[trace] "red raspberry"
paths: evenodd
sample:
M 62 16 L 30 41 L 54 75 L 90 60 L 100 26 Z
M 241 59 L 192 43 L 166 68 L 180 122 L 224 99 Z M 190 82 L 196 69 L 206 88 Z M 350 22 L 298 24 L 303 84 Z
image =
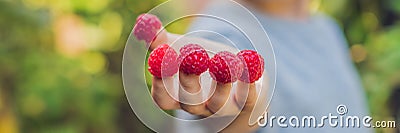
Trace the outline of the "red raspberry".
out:
M 174 49 L 173 49 L 166 44 L 164 44 L 159 46 L 151 52 L 149 56 L 148 61 L 149 66 L 148 69 L 152 75 L 159 78 L 163 77 L 167 77 L 172 76 L 178 71 L 177 58 L 178 56 Z
M 199 75 L 204 72 L 208 69 L 209 59 L 209 57 L 205 49 L 200 46 L 201 45 L 195 44 L 189 44 L 187 45 L 186 45 L 180 49 L 179 64 L 180 71 L 181 71 L 187 74 L 194 74 Z
M 153 41 L 155 40 L 157 32 L 161 28 L 162 24 L 160 20 L 159 20 L 157 16 L 150 14 L 143 14 L 139 15 L 136 21 L 136 23 L 134 27 L 134 34 L 138 40 L 144 40 L 149 44 Z
M 235 82 L 242 73 L 243 71 L 243 64 L 241 60 L 236 55 L 226 51 L 225 51 L 217 53 L 213 58 L 210 59 L 210 63 L 209 70 L 211 77 L 215 80 L 220 83 L 228 83 Z
M 244 64 L 244 70 L 240 78 L 238 79 L 241 81 L 249 83 L 253 83 L 259 79 L 262 75 L 264 70 L 264 60 L 261 55 L 259 55 L 256 51 L 252 50 L 242 50 L 244 51 L 240 51 L 237 55 L 242 61 Z

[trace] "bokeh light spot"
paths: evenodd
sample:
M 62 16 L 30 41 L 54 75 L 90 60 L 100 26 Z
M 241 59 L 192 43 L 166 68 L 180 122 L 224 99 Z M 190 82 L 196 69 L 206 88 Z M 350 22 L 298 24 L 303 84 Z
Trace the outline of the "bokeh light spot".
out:
M 85 49 L 85 45 L 87 44 L 84 32 L 84 25 L 82 21 L 78 16 L 74 15 L 64 15 L 66 16 L 61 16 L 55 23 L 54 31 L 55 33 L 56 48 L 58 52 L 69 57 L 74 57 L 82 53 Z
M 24 98 L 22 106 L 23 112 L 24 113 L 29 116 L 33 117 L 38 115 L 44 111 L 46 106 L 41 98 L 35 95 L 31 94 Z
M 96 52 L 87 52 L 89 53 L 84 53 L 80 58 L 81 63 L 84 71 L 89 73 L 92 74 L 96 74 L 103 71 L 105 67 L 106 63 L 106 59 L 102 53 Z
M 372 30 L 376 29 L 379 23 L 379 21 L 375 14 L 371 12 L 365 12 L 367 13 L 363 13 L 361 16 L 362 18 L 362 22 L 363 24 L 366 29 Z
M 117 13 L 113 12 L 109 12 L 103 15 L 101 20 L 99 26 L 103 31 L 106 31 L 105 34 L 104 40 L 102 45 L 102 49 L 108 50 L 112 50 L 116 48 L 117 43 L 119 40 L 121 35 L 123 24 L 123 20 L 121 16 Z
M 367 52 L 365 48 L 363 48 L 365 47 L 359 44 L 355 44 L 357 45 L 353 45 L 351 48 L 351 55 L 353 60 L 358 63 L 361 62 L 365 60 L 367 56 Z

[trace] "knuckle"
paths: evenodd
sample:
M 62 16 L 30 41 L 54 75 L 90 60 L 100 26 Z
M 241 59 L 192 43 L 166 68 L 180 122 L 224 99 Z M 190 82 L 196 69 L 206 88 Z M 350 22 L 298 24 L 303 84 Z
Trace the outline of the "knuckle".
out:
M 180 86 L 186 90 L 198 90 L 200 85 L 199 82 L 199 78 L 198 76 L 192 77 L 180 76 L 182 77 L 179 77 Z
M 152 95 L 154 101 L 158 106 L 160 108 L 164 110 L 167 110 L 171 109 L 172 104 L 170 104 L 162 101 L 165 101 L 165 98 L 161 97 L 163 96 L 157 95 L 153 93 L 153 97 Z
M 192 84 L 193 85 L 181 85 L 182 88 L 186 91 L 190 93 L 196 93 L 200 91 L 202 89 L 200 87 Z
M 176 101 L 171 101 L 173 100 L 166 99 L 162 97 L 157 96 L 153 96 L 153 99 L 158 106 L 160 108 L 164 110 L 171 110 L 176 108 L 174 107 L 178 104 L 177 103 Z
M 204 110 L 202 106 L 196 105 L 185 105 L 181 107 L 183 108 L 182 109 L 189 113 L 196 115 L 201 115 L 203 114 L 203 110 Z
M 153 81 L 153 85 L 152 85 L 155 90 L 165 89 L 163 88 L 165 88 L 163 83 L 161 81 L 161 83 L 157 81 Z
M 193 90 L 193 85 L 190 85 L 184 82 L 182 82 L 180 83 L 182 88 L 186 90 Z
M 252 110 L 253 109 L 255 105 L 255 101 L 253 100 L 249 100 L 247 101 L 246 101 L 243 108 L 246 110 Z
M 173 109 L 172 105 L 170 104 L 164 104 L 160 103 L 162 104 L 158 103 L 156 104 L 163 110 L 169 110 Z
M 219 100 L 214 100 L 210 102 L 207 103 L 207 107 L 211 112 L 215 113 L 219 111 L 225 102 L 226 101 L 221 100 L 223 99 L 217 99 Z

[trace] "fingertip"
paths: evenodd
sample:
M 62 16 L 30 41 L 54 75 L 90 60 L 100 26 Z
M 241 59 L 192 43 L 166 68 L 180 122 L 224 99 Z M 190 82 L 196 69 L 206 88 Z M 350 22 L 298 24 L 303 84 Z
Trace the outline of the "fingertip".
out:
M 182 88 L 186 91 L 190 93 L 195 93 L 199 92 L 201 88 L 200 85 L 200 77 L 199 75 L 191 74 L 187 74 L 183 72 L 180 71 L 179 74 L 179 83 Z
M 235 98 L 236 101 L 239 107 L 243 109 L 241 110 L 248 110 L 253 108 L 255 104 L 257 97 L 256 92 L 256 88 L 255 83 L 248 83 L 240 81 L 238 81 L 236 89 Z
M 229 95 L 232 87 L 232 83 L 218 83 L 217 81 L 215 91 L 222 95 Z M 216 82 L 215 80 L 214 82 Z

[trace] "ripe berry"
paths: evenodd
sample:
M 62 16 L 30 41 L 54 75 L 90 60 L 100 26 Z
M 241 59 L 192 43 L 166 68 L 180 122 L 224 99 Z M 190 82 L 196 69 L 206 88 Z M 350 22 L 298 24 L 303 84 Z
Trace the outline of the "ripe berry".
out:
M 189 44 L 187 45 L 186 45 L 180 49 L 180 53 L 181 53 L 178 60 L 179 60 L 179 70 L 187 74 L 194 74 L 199 75 L 204 72 L 208 69 L 209 59 L 209 57 L 205 49 L 200 46 L 201 45 L 195 44 Z
M 217 53 L 212 59 L 211 57 L 210 61 L 209 70 L 211 77 L 215 80 L 220 83 L 226 83 L 235 82 L 242 73 L 243 71 L 243 64 L 241 60 L 236 55 L 226 51 L 225 51 Z
M 152 75 L 159 78 L 163 77 L 167 77 L 172 76 L 178 71 L 177 58 L 178 56 L 174 49 L 173 49 L 166 44 L 164 44 L 159 46 L 151 52 L 149 56 L 148 61 L 149 66 L 148 69 Z
M 256 51 L 252 50 L 242 50 L 244 51 L 240 51 L 237 55 L 242 61 L 244 64 L 244 70 L 240 78 L 238 79 L 241 81 L 249 83 L 252 83 L 256 81 L 262 76 L 264 69 L 264 60 L 261 55 L 259 55 Z
M 157 32 L 161 28 L 162 24 L 160 20 L 159 20 L 157 16 L 150 14 L 143 14 L 139 15 L 136 21 L 136 23 L 134 27 L 134 34 L 138 40 L 142 40 L 146 41 L 146 43 L 150 44 L 151 42 L 155 40 Z

